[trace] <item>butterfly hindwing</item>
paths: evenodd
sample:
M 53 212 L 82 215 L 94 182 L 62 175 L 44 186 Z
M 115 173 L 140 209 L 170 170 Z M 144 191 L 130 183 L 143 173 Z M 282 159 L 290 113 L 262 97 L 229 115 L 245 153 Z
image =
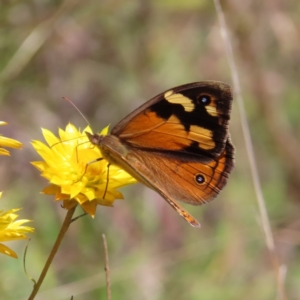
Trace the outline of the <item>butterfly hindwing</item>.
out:
M 174 210 L 185 219 L 188 223 L 194 227 L 200 227 L 198 221 L 176 202 L 181 201 L 191 204 L 198 205 L 203 204 L 215 197 L 225 185 L 228 177 L 234 165 L 234 149 L 228 136 L 226 143 L 225 148 L 219 157 L 203 164 L 203 161 L 196 158 L 189 160 L 180 156 L 169 156 L 164 153 L 156 152 L 149 152 L 142 150 L 131 148 L 125 156 L 117 152 L 120 147 L 113 136 L 106 136 L 107 142 L 103 149 L 109 149 L 110 160 L 121 167 L 131 175 L 150 188 L 158 192 Z M 113 145 L 117 147 L 109 147 Z
M 135 149 L 131 150 L 127 157 L 131 167 L 138 171 L 143 178 L 142 182 L 151 187 L 158 192 L 165 198 L 175 201 L 182 201 L 190 204 L 199 205 L 207 202 L 215 197 L 225 185 L 228 177 L 234 165 L 234 149 L 229 138 L 227 139 L 225 148 L 219 157 L 209 162 L 204 163 L 200 160 L 192 160 L 182 159 L 181 156 L 176 157 L 174 156 L 169 157 L 164 154 L 157 152 L 147 152 Z

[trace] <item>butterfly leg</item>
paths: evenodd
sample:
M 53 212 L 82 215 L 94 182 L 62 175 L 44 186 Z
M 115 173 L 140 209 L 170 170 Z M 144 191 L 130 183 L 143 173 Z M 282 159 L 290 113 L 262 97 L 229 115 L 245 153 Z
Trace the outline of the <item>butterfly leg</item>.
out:
M 111 164 L 109 163 L 108 162 L 107 169 L 107 181 L 103 196 L 103 198 L 104 200 L 108 189 L 109 179 L 109 168 Z M 85 170 L 82 176 L 78 181 L 80 181 L 82 177 L 83 177 L 86 172 L 89 165 L 93 163 L 98 162 L 104 159 L 101 157 L 87 163 L 85 167 Z
M 109 163 L 108 162 L 107 169 L 107 182 L 103 196 L 103 199 L 105 199 L 106 193 L 108 189 L 109 179 L 109 168 L 111 164 Z

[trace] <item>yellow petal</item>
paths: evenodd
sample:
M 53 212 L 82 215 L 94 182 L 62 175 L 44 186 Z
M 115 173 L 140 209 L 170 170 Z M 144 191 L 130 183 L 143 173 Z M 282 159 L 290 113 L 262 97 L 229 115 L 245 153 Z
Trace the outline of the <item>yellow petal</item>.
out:
M 17 258 L 17 254 L 12 250 L 3 244 L 0 244 L 0 253 L 2 253 L 6 255 L 10 256 L 14 258 Z
M 3 137 L 5 136 L 0 136 L 0 145 L 4 147 L 17 148 L 21 148 L 23 144 L 20 142 L 16 140 L 9 138 Z
M 93 201 L 89 202 L 85 202 L 81 205 L 83 210 L 94 218 L 97 206 L 97 202 L 96 201 Z
M 80 204 L 86 212 L 93 216 L 98 205 L 112 206 L 115 199 L 122 199 L 123 195 L 117 190 L 120 187 L 137 182 L 128 173 L 115 166 L 110 166 L 108 184 L 107 183 L 107 168 L 108 162 L 103 159 L 100 161 L 96 161 L 102 156 L 100 150 L 89 142 L 85 132 L 93 133 L 88 125 L 82 132 L 73 125 L 68 123 L 65 130 L 59 129 L 59 138 L 48 130 L 43 129 L 43 133 L 46 141 L 49 146 L 39 141 L 33 141 L 32 145 L 44 161 L 36 161 L 32 163 L 35 167 L 41 171 L 41 175 L 49 181 L 49 186 L 43 189 L 43 193 L 54 196 L 55 201 L 64 201 L 64 208 L 74 207 L 73 200 Z M 101 131 L 103 135 L 108 133 L 108 126 Z M 70 206 L 68 200 L 72 203 Z M 105 199 L 101 199 L 105 195 Z
M 0 149 L 0 155 L 9 156 L 10 156 L 10 154 L 8 150 L 1 148 Z

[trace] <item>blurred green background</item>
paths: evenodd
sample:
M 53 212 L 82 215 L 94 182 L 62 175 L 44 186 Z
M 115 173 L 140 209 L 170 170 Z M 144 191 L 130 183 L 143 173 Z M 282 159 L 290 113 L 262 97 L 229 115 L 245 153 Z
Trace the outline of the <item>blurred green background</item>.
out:
M 0 119 L 10 123 L 0 133 L 24 142 L 24 149 L 12 151 L 12 157 L 1 157 L 0 172 L 1 176 L 0 189 L 5 192 L 1 200 L 1 208 L 23 207 L 20 217 L 32 219 L 36 232 L 32 237 L 27 256 L 27 268 L 30 275 L 37 279 L 46 260 L 66 212 L 50 197 L 38 194 L 47 183 L 28 162 L 40 159 L 29 143 L 33 139 L 42 139 L 41 126 L 57 133 L 58 127 L 64 128 L 70 122 L 83 129 L 86 123 L 68 102 L 62 101 L 62 96 L 70 97 L 90 122 L 95 132 L 109 124 L 113 125 L 145 101 L 166 89 L 189 82 L 212 79 L 232 84 L 230 72 L 213 1 L 190 0 L 132 1 L 125 0 L 97 1 L 12 0 L 0 2 Z M 236 167 L 227 186 L 217 199 L 202 207 L 184 206 L 203 224 L 201 229 L 193 229 L 181 218 L 155 193 L 139 184 L 122 189 L 126 201 L 116 201 L 114 208 L 99 207 L 95 219 L 85 217 L 72 224 L 41 289 L 39 299 L 88 299 L 106 299 L 102 234 L 106 234 L 109 250 L 113 299 L 189 299 L 193 300 L 234 299 L 276 299 L 277 285 L 262 231 L 236 103 L 234 102 L 230 130 L 236 149 Z M 300 2 L 296 0 L 286 1 L 229 0 L 221 1 L 229 29 L 240 78 L 262 186 L 280 261 L 287 267 L 286 288 L 289 299 L 300 299 L 300 253 L 299 249 L 300 209 L 300 126 Z M 30 293 L 32 285 L 23 272 L 22 257 L 25 245 L 25 241 L 8 244 L 20 255 L 18 260 L 0 255 L 1 272 L 0 299 L 25 299 Z

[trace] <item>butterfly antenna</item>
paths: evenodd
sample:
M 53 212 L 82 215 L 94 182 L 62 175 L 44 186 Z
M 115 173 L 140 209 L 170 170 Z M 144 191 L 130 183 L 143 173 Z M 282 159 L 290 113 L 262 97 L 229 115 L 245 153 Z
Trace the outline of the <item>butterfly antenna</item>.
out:
M 77 111 L 82 117 L 86 122 L 89 126 L 90 125 L 87 119 L 79 109 L 70 99 L 66 97 L 62 97 L 62 98 L 70 103 Z

